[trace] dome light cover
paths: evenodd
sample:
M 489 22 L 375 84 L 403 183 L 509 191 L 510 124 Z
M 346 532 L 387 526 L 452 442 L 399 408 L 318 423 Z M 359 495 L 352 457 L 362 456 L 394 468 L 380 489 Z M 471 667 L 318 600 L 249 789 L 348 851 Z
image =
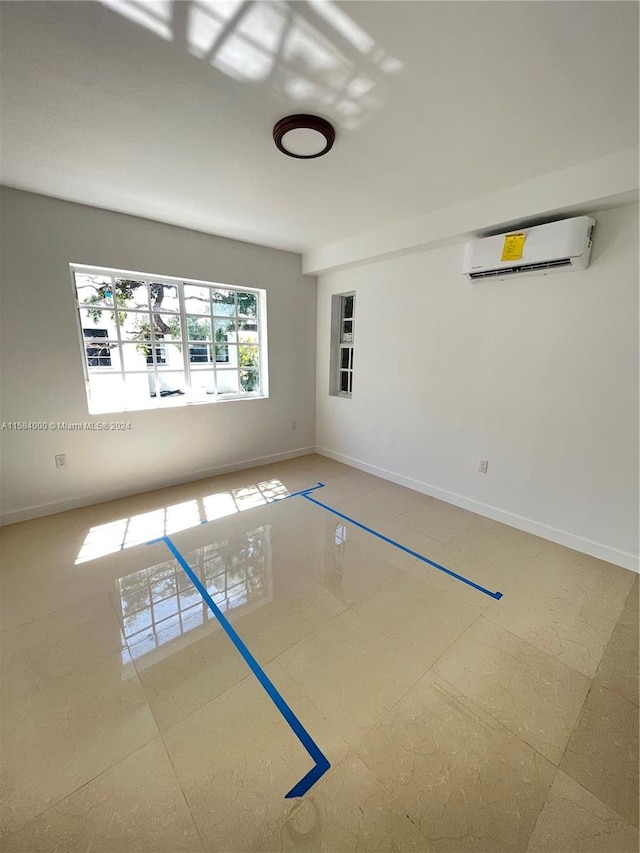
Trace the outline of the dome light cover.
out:
M 280 151 L 288 156 L 298 159 L 313 159 L 324 155 L 332 148 L 335 138 L 335 130 L 329 122 L 317 116 L 305 114 L 298 114 L 285 117 L 277 122 L 273 130 L 273 136 L 275 144 Z

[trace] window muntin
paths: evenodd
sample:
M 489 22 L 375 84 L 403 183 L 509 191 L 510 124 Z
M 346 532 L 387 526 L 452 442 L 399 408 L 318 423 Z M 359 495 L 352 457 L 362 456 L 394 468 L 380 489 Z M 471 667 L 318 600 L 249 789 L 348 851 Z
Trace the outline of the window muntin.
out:
M 339 334 L 339 349 L 337 363 L 338 363 L 337 394 L 341 396 L 351 396 L 353 383 L 355 304 L 355 294 L 340 295 Z
M 173 405 L 266 396 L 265 299 L 264 291 L 218 284 L 179 282 L 117 271 L 94 271 L 72 266 L 77 303 L 77 312 L 83 343 L 83 359 L 90 413 L 123 411 Z

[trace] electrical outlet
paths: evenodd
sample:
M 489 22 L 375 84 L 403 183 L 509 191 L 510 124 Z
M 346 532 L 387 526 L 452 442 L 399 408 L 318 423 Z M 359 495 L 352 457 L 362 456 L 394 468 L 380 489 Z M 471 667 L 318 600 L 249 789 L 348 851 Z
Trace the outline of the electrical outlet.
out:
M 55 460 L 56 468 L 67 468 L 67 459 L 66 454 L 55 454 Z
M 480 460 L 478 468 L 478 471 L 481 473 L 486 474 L 488 470 L 488 466 L 489 462 L 488 460 Z

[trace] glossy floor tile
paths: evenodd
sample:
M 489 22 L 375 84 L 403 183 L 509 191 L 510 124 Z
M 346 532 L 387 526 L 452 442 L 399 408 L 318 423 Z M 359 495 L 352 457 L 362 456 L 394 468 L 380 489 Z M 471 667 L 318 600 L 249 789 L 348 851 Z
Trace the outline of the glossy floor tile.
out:
M 493 618 L 508 630 L 556 657 L 591 678 L 595 675 L 606 646 L 621 615 L 635 576 L 626 570 L 551 543 L 545 543 L 542 549 L 530 562 L 526 571 L 510 585 L 510 590 L 501 607 L 493 610 Z
M 593 684 L 560 765 L 565 772 L 618 813 L 627 821 L 638 827 L 639 788 L 638 775 L 639 752 L 638 747 L 638 707 L 598 684 Z
M 623 820 L 620 815 L 608 807 L 560 770 L 556 776 L 527 848 L 527 853 L 545 853 L 555 850 L 565 853 L 637 853 L 639 845 L 638 829 Z
M 353 610 L 348 610 L 317 631 L 282 654 L 278 659 L 279 663 L 320 709 L 347 738 L 350 743 L 358 742 L 421 676 L 427 667 L 417 657 L 406 654 L 397 655 L 388 639 L 377 631 L 376 626 Z
M 392 577 L 381 587 L 352 606 L 355 612 L 399 654 L 418 660 L 425 668 L 429 667 L 443 654 L 480 614 L 480 608 L 458 600 L 455 595 L 443 592 L 409 576 Z
M 103 656 L 123 651 L 127 647 L 108 595 L 102 594 L 73 606 L 64 608 L 15 628 L 3 632 L 0 648 L 0 668 L 2 672 L 2 689 L 0 693 L 3 705 L 23 697 L 35 690 L 42 690 L 52 683 L 80 668 L 92 668 Z
M 404 851 L 423 853 L 428 849 L 426 839 L 414 820 L 404 812 L 357 756 L 351 754 L 310 794 L 288 820 L 260 847 L 260 853 L 279 853 L 283 851 L 367 851 L 383 853 L 398 853 Z
M 553 765 L 436 675 L 428 673 L 361 743 L 356 752 L 377 780 L 379 785 L 421 829 L 430 848 L 438 851 L 501 850 L 524 849 L 557 771 Z
M 23 523 L 0 529 L 1 703 L 0 848 L 11 853 L 131 853 L 360 851 L 622 853 L 637 846 L 638 583 L 635 574 L 321 457 L 312 455 Z M 312 768 L 314 762 L 252 672 L 254 664 L 263 671 L 332 766 L 301 800 L 283 796 Z M 249 666 L 163 540 L 169 536 L 250 655 Z M 499 601 L 442 570 L 448 569 L 502 597 Z M 310 496 L 336 511 L 291 494 L 320 484 Z
M 98 658 L 89 666 L 78 669 L 47 687 L 34 691 L 2 708 L 1 716 L 2 752 L 0 816 L 4 830 L 14 830 L 158 735 L 158 730 L 129 655 L 125 652 Z
M 560 761 L 579 715 L 590 685 L 589 679 L 561 662 L 501 628 L 481 616 L 444 654 L 433 666 L 436 672 L 536 750 L 556 764 Z
M 296 803 L 283 797 L 312 767 L 313 763 L 289 727 L 255 679 L 245 679 L 164 733 L 164 742 L 206 848 L 213 850 L 255 850 L 277 826 L 285 821 Z M 278 665 L 267 666 L 267 673 L 300 720 L 313 732 L 331 762 L 338 762 L 347 750 L 338 730 L 332 726 Z
M 640 633 L 638 599 L 638 578 L 636 578 L 633 588 L 628 598 L 621 616 L 611 636 L 595 676 L 596 682 L 627 699 L 636 705 L 640 705 L 639 694 L 639 675 L 640 671 L 638 637 Z
M 4 853 L 78 853 L 89 850 L 93 853 L 152 850 L 161 853 L 201 853 L 204 849 L 174 771 L 161 741 L 157 738 L 77 790 L 58 804 L 48 809 L 17 832 L 6 836 L 3 848 Z

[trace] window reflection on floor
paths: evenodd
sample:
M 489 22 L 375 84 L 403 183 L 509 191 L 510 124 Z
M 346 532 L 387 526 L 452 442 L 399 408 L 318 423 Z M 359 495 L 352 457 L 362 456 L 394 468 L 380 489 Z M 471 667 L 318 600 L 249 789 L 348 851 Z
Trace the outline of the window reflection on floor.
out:
M 135 572 L 117 580 L 124 635 L 132 658 L 138 658 L 215 619 L 213 614 L 178 563 L 173 559 Z M 272 592 L 270 526 L 263 526 L 240 534 L 232 540 L 225 539 L 183 554 L 185 558 L 222 612 L 243 608 L 247 612 L 271 600 Z
M 255 484 L 212 494 L 204 497 L 161 508 L 91 528 L 84 541 L 75 563 L 77 565 L 180 531 L 195 527 L 203 523 L 267 504 L 290 494 L 285 485 L 279 479 L 275 478 Z

